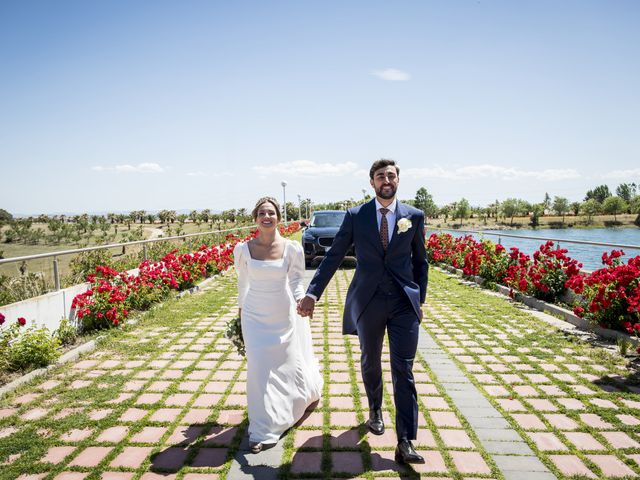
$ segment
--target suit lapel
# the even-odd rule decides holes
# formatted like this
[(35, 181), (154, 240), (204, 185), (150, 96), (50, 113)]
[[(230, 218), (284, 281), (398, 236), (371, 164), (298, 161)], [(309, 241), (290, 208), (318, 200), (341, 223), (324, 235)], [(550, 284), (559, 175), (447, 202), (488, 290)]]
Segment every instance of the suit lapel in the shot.
[(397, 200), (396, 211), (396, 215), (395, 224), (393, 227), (393, 233), (387, 251), (396, 243), (396, 239), (398, 235), (398, 223), (400, 219), (405, 218), (410, 215), (409, 214), (404, 204)]
[(364, 218), (366, 231), (367, 233), (364, 237), (371, 239), (372, 242), (381, 255), (384, 255), (384, 250), (380, 238), (377, 220), (377, 215), (375, 203), (375, 198), (362, 207), (364, 211)]

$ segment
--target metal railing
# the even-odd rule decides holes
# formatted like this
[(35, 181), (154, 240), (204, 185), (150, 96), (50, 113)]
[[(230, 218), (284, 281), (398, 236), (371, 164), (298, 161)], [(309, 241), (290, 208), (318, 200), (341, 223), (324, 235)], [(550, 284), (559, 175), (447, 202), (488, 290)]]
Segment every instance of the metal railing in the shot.
[(249, 229), (256, 229), (255, 225), (203, 232), (187, 234), (168, 237), (162, 237), (151, 239), (141, 240), (88, 247), (50, 252), (30, 255), (0, 259), (0, 265), (6, 264), (53, 257), (53, 265), (54, 291), (60, 290), (60, 275), (58, 257), (92, 251), (102, 250), (121, 247), (125, 248), (128, 246), (143, 245), (143, 258), (147, 260), (147, 245), (151, 243), (185, 239), (194, 237), (221, 234), (229, 232), (238, 231)]
[(515, 238), (533, 240), (552, 241), (558, 244), (563, 243), (578, 244), (596, 246), (604, 246), (614, 248), (629, 249), (640, 250), (640, 245), (632, 245), (600, 242), (596, 242), (580, 240), (559, 239), (555, 238), (519, 235), (489, 232), (482, 230), (465, 230), (441, 228), (429, 228), (425, 225), (425, 230), (464, 233), (479, 235), (496, 236), (498, 237), (498, 243), (501, 243), (501, 237)]

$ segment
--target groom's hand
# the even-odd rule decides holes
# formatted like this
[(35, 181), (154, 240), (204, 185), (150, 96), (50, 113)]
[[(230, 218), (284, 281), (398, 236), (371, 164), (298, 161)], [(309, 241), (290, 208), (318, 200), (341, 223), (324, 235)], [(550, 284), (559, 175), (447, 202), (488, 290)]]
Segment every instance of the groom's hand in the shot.
[(306, 316), (313, 317), (313, 313), (315, 306), (315, 300), (308, 296), (304, 296), (298, 303), (297, 311), (298, 309), (298, 314), (304, 317)]

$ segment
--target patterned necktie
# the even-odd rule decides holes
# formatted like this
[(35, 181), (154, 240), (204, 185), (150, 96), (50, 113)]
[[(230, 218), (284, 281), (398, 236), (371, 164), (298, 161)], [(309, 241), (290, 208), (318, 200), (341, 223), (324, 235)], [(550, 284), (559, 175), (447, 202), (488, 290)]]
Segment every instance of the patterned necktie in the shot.
[(380, 234), (380, 238), (382, 243), (383, 249), (386, 251), (389, 242), (388, 233), (388, 224), (387, 220), (386, 215), (390, 210), (386, 208), (380, 208), (379, 210), (381, 214)]

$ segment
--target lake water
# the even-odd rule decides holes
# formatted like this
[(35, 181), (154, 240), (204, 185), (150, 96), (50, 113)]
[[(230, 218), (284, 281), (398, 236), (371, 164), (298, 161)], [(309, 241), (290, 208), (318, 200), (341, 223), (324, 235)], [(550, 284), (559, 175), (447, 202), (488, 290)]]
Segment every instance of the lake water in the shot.
[[(568, 249), (568, 255), (582, 263), (585, 270), (595, 270), (602, 267), (601, 259), (603, 251), (610, 252), (614, 247), (573, 244), (567, 242), (563, 244), (562, 240), (578, 240), (613, 244), (634, 245), (640, 248), (640, 228), (601, 228), (597, 229), (530, 229), (501, 231), (495, 230), (486, 230), (485, 233), (517, 235), (540, 238), (542, 240), (533, 240), (491, 235), (483, 237), (495, 243), (499, 241), (506, 248), (516, 247), (530, 255), (546, 241), (541, 238), (560, 239), (560, 247)], [(623, 249), (626, 254), (624, 258), (640, 255), (640, 249)], [(464, 232), (446, 231), (455, 236), (465, 236)], [(427, 234), (429, 235), (434, 232), (428, 230)], [(474, 235), (478, 240), (480, 235)]]

